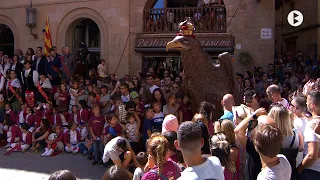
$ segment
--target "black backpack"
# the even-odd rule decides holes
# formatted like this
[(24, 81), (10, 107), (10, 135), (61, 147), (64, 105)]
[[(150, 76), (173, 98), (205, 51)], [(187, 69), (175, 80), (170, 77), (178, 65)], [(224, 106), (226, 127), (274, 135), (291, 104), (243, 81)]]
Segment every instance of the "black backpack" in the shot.
[(287, 159), (289, 162), (291, 166), (292, 172), (291, 179), (295, 179), (296, 173), (297, 175), (296, 168), (296, 159), (299, 149), (297, 148), (292, 148), (293, 145), (295, 141), (296, 135), (295, 131), (294, 134), (294, 135), (290, 145), (288, 148), (283, 148), (281, 149), (279, 154), (283, 154)]

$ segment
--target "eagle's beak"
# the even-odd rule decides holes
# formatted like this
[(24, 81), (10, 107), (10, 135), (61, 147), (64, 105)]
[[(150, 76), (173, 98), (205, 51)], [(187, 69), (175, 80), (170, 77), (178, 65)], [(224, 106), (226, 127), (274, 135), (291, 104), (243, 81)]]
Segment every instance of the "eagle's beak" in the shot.
[(189, 48), (187, 47), (180, 42), (175, 40), (171, 40), (173, 41), (168, 42), (166, 46), (166, 52), (169, 52), (167, 51), (171, 49), (182, 50), (186, 50)]

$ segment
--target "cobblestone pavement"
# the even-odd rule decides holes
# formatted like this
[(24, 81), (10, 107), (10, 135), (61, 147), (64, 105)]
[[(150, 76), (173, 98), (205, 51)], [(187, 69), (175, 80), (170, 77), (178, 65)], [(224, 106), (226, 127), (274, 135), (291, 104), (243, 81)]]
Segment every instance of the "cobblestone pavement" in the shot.
[(18, 152), (11, 153), (9, 156), (4, 156), (5, 148), (1, 147), (0, 150), (0, 180), (17, 180), (21, 179), (28, 180), (47, 180), (51, 173), (63, 169), (67, 169), (71, 171), (76, 175), (78, 180), (97, 180), (101, 179), (105, 171), (105, 167), (95, 166), (90, 165), (91, 161), (87, 160), (84, 156), (80, 154), (76, 155), (68, 154), (60, 154), (54, 157), (40, 157), (41, 153), (30, 154), (26, 154)]

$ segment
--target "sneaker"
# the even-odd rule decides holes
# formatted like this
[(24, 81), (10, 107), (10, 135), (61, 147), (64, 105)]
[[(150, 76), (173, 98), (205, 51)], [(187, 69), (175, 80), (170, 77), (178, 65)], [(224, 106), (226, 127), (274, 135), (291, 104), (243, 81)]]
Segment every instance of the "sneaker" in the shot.
[(5, 148), (9, 148), (10, 146), (10, 144), (6, 144)]
[(48, 150), (47, 154), (44, 156), (48, 157), (51, 156), (54, 151), (55, 150), (52, 149)]
[(43, 154), (41, 154), (41, 157), (47, 156), (45, 155), (48, 153), (49, 149), (47, 148), (45, 148), (45, 150)]
[(13, 148), (8, 147), (10, 148), (7, 148), (7, 152), (8, 152)]
[(93, 165), (95, 165), (99, 163), (98, 161), (94, 161), (90, 164)]

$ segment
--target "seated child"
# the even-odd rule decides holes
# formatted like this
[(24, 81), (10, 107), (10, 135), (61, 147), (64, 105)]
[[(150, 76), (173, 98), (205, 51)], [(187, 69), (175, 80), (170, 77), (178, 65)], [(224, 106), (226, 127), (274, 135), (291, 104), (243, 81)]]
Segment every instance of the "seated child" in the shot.
[(78, 142), (79, 144), (81, 137), (79, 131), (77, 131), (77, 124), (73, 122), (72, 121), (69, 125), (70, 127), (69, 131), (65, 133), (64, 138), (65, 151), (69, 153), (73, 152), (71, 153), (75, 154), (79, 152)]
[(10, 104), (5, 104), (5, 112), (6, 110), (5, 115), (9, 117), (14, 124), (17, 124), (16, 118), (16, 114), (14, 112), (11, 108)]
[(56, 126), (55, 129), (55, 133), (50, 134), (47, 140), (46, 141), (46, 145), (45, 152), (41, 155), (42, 157), (46, 156), (48, 157), (52, 155), (55, 150), (59, 151), (63, 151), (64, 147), (63, 143), (64, 135), (63, 131), (62, 130), (61, 126)]
[(131, 146), (135, 153), (138, 153), (139, 151), (139, 147), (140, 133), (139, 129), (140, 125), (140, 120), (138, 115), (135, 111), (135, 113), (128, 112), (127, 115), (126, 119), (128, 123), (126, 125), (126, 136)]
[(78, 107), (77, 105), (73, 105), (72, 108), (72, 110), (68, 117), (68, 121), (69, 123), (73, 122), (77, 124), (80, 124), (81, 123), (80, 118), (79, 112), (78, 111)]
[(26, 113), (25, 120), (26, 120), (25, 123), (27, 123), (29, 128), (28, 130), (31, 132), (33, 132), (35, 129), (35, 116), (32, 112), (31, 108), (30, 107), (26, 107), (25, 110), (25, 115)]
[(32, 144), (32, 133), (28, 131), (29, 128), (27, 123), (22, 123), (21, 126), (20, 131), (21, 129), (21, 135), (17, 143), (12, 143), (8, 149), (9, 152), (12, 148), (13, 148), (17, 146), (19, 148), (16, 150), (24, 152), (30, 148)]
[(7, 143), (6, 148), (9, 148), (10, 147), (12, 143), (16, 143), (18, 142), (20, 137), (21, 137), (21, 133), (20, 129), (17, 124), (14, 124), (11, 119), (7, 118), (5, 118), (5, 123), (8, 128), (7, 137)]
[(78, 114), (79, 114), (80, 123), (79, 121), (80, 126), (81, 138), (82, 140), (86, 138), (84, 137), (87, 137), (89, 133), (88, 122), (90, 118), (91, 113), (87, 106), (87, 104), (85, 100), (80, 100), (79, 103), (80, 107), (81, 107)]
[(22, 110), (19, 112), (18, 113), (16, 117), (17, 118), (19, 118), (15, 121), (20, 123), (18, 124), (20, 125), (26, 122), (26, 109), (27, 105), (26, 104), (22, 104), (21, 107)]
[(85, 142), (80, 142), (78, 145), (80, 152), (89, 157), (87, 158), (91, 160), (92, 159), (93, 147), (93, 143), (91, 137), (86, 137), (85, 140)]
[(52, 116), (50, 124), (51, 124), (53, 128), (54, 127), (58, 126), (62, 127), (62, 128), (65, 133), (68, 129), (67, 130), (68, 124), (68, 123), (64, 115), (58, 112), (58, 111), (57, 107), (53, 107), (55, 108), (52, 108)]
[(133, 177), (133, 180), (141, 180), (145, 172), (144, 173), (144, 168), (148, 161), (148, 154), (144, 152), (141, 152), (137, 154), (136, 158), (137, 164), (138, 162), (138, 167), (135, 169)]
[(119, 119), (117, 115), (113, 115), (111, 119), (109, 119), (110, 116), (106, 118), (106, 120), (108, 124), (105, 128), (104, 131), (104, 144), (106, 144), (112, 139), (116, 137), (121, 135), (122, 134), (122, 130), (121, 126), (119, 122)]

